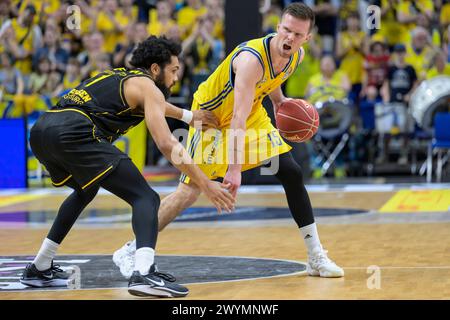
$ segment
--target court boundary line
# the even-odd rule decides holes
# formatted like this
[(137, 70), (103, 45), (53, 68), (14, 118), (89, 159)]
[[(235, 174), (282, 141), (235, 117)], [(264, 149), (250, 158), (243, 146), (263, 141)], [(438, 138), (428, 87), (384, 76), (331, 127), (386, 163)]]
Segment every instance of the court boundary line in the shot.
[[(450, 183), (397, 183), (393, 184), (344, 184), (340, 185), (328, 184), (306, 184), (305, 186), (308, 192), (323, 192), (327, 193), (340, 192), (393, 192), (401, 190), (410, 190), (414, 191), (421, 190), (435, 190), (450, 189)], [(26, 194), (45, 195), (69, 195), (73, 190), (67, 187), (60, 189), (55, 189), (48, 187), (50, 188), (24, 189), (10, 189), (0, 190), (0, 196), (10, 196)], [(239, 190), (239, 194), (259, 194), (263, 193), (278, 194), (278, 193), (282, 194), (286, 193), (281, 185), (242, 185)], [(157, 193), (171, 193), (175, 191), (178, 186), (151, 186)], [(101, 195), (112, 195), (111, 193), (101, 188), (98, 194)]]

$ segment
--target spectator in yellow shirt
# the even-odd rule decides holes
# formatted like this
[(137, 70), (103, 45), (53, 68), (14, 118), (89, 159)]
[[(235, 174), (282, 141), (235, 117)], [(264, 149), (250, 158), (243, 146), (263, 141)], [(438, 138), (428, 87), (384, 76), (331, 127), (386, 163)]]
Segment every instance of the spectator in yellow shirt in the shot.
[(55, 100), (57, 86), (60, 81), (60, 75), (52, 70), (50, 60), (46, 57), (41, 57), (38, 63), (37, 70), (30, 75), (27, 88), (27, 95), (16, 97), (15, 101), (15, 105), (10, 114), (13, 117), (20, 117), (38, 110), (46, 110), (54, 104)]
[(60, 5), (60, 1), (56, 0), (33, 0), (33, 4), (35, 5), (40, 16), (40, 22), (44, 19), (51, 17), (58, 11)]
[(315, 103), (319, 101), (326, 101), (330, 99), (341, 100), (346, 98), (351, 88), (351, 83), (347, 75), (342, 70), (336, 70), (336, 65), (334, 59), (331, 55), (326, 55), (321, 59), (320, 68), (320, 72), (310, 78), (307, 90), (308, 101)]
[(138, 9), (134, 4), (134, 0), (120, 0), (120, 4), (119, 13), (122, 17), (126, 18), (129, 22), (137, 22), (138, 20)]
[(403, 29), (403, 43), (406, 43), (410, 41), (411, 32), (417, 25), (418, 20), (422, 18), (427, 18), (430, 22), (433, 18), (434, 5), (432, 0), (401, 0), (397, 12), (397, 21), (402, 25)]
[(178, 11), (177, 22), (181, 30), (183, 40), (187, 38), (190, 35), (197, 20), (207, 12), (207, 8), (203, 4), (201, 0), (187, 0), (187, 5), (182, 8)]
[(126, 25), (130, 22), (126, 17), (122, 16), (118, 10), (118, 5), (117, 0), (105, 0), (104, 5), (98, 13), (96, 24), (96, 29), (104, 35), (104, 51), (111, 53), (113, 52), (117, 43), (125, 30)]
[(448, 29), (446, 28), (450, 26), (450, 3), (448, 0), (447, 3), (443, 4), (441, 10), (439, 19), (440, 23), (440, 24), (443, 30)]
[(94, 0), (89, 2), (89, 4), (84, 0), (76, 0), (76, 4), (81, 10), (80, 24), (80, 29), (70, 30), (75, 33), (76, 33), (79, 38), (84, 35), (91, 33), (95, 30), (96, 26), (96, 17), (98, 13), (98, 8), (101, 2)]
[[(437, 26), (430, 20), (424, 15), (419, 15), (418, 19), (417, 20), (417, 25), (418, 27), (422, 27), (427, 30), (430, 35), (430, 40), (432, 45), (435, 46), (440, 47), (441, 45), (441, 37), (438, 26)], [(410, 39), (411, 37), (411, 32), (410, 34)]]
[(132, 4), (135, 2), (132, 0), (120, 0), (120, 7), (116, 13), (117, 17), (118, 17), (118, 21), (121, 21), (126, 22), (124, 26), (125, 26), (122, 30), (121, 34), (119, 36), (115, 45), (117, 45), (117, 42), (121, 42), (125, 40), (126, 36), (125, 34), (127, 25), (132, 24), (133, 24), (138, 21), (138, 8)]
[(341, 0), (340, 6), (338, 10), (339, 17), (340, 21), (345, 21), (347, 20), (349, 16), (354, 14), (354, 12), (358, 12), (358, 2), (360, 2), (361, 1), (353, 0)]
[(336, 49), (336, 54), (339, 60), (341, 59), (340, 69), (346, 73), (352, 85), (352, 91), (350, 95), (351, 100), (356, 103), (360, 93), (362, 84), (362, 78), (364, 62), (364, 49), (368, 40), (367, 36), (360, 28), (360, 20), (358, 12), (354, 12), (349, 14), (346, 20), (346, 30), (338, 34), (338, 39)]
[(224, 5), (223, 0), (206, 0), (205, 3), (206, 8), (208, 17), (214, 22), (214, 27), (213, 34), (214, 38), (219, 39), (223, 41), (225, 41), (224, 34)]
[(406, 43), (407, 35), (407, 31), (405, 27), (397, 21), (397, 14), (400, 4), (400, 0), (381, 0), (381, 27), (378, 31), (379, 34), (382, 35), (391, 51), (396, 43)]
[(437, 51), (433, 59), (433, 65), (434, 65), (427, 73), (426, 78), (429, 79), (441, 75), (450, 76), (450, 63), (446, 61), (446, 57), (443, 51)]
[(81, 75), (82, 81), (89, 77), (92, 71), (96, 69), (96, 66), (98, 57), (104, 53), (103, 48), (103, 35), (99, 32), (94, 32), (94, 33), (83, 36), (83, 45), (85, 50), (78, 55), (77, 59), (79, 60), (82, 67), (81, 70)]
[(36, 14), (36, 8), (32, 5), (28, 5), (22, 13), (18, 17), (11, 20), (7, 20), (0, 28), (0, 42), (2, 45), (4, 50), (12, 55), (16, 61), (15, 65), (23, 75), (31, 73), (31, 57), (42, 44), (42, 32), (38, 25), (34, 25), (34, 18)]
[(164, 1), (159, 1), (156, 6), (156, 13), (154, 9), (150, 14), (150, 21), (148, 25), (148, 34), (157, 36), (166, 35), (168, 31), (172, 26), (176, 24), (176, 21), (172, 19), (172, 9), (169, 3)]
[(422, 80), (426, 78), (426, 74), (430, 66), (430, 62), (433, 54), (433, 48), (431, 44), (431, 39), (429, 34), (427, 30), (422, 27), (416, 27), (412, 32), (412, 38), (411, 42), (407, 46), (407, 50), (406, 63), (412, 65), (416, 72), (418, 79)]
[(189, 66), (192, 75), (191, 92), (194, 92), (200, 83), (206, 80), (208, 77), (220, 63), (224, 57), (224, 46), (221, 40), (213, 38), (213, 31), (214, 25), (212, 19), (204, 16), (196, 25), (193, 32), (191, 34), (182, 44), (184, 57), (188, 58), (186, 62)]

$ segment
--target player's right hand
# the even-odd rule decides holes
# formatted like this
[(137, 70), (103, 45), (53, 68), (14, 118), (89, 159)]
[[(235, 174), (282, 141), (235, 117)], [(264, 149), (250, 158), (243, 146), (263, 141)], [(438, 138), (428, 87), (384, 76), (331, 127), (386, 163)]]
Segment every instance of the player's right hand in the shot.
[(229, 185), (213, 181), (208, 181), (206, 185), (202, 190), (208, 199), (213, 203), (217, 210), (218, 210), (219, 214), (222, 213), (222, 208), (228, 212), (232, 212), (234, 209), (235, 199), (228, 190)]
[(233, 197), (236, 200), (237, 192), (241, 184), (241, 172), (240, 170), (230, 169), (230, 166), (224, 178), (224, 183), (229, 185), (229, 186), (228, 190)]
[(205, 130), (211, 128), (217, 128), (219, 125), (218, 119), (216, 117), (211, 111), (205, 110), (194, 110), (193, 113), (193, 117), (189, 125), (196, 128), (201, 130)]

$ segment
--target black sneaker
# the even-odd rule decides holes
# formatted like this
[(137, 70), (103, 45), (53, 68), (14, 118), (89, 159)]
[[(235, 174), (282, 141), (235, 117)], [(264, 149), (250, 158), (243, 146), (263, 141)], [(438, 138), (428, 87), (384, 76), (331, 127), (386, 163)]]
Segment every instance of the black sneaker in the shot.
[(144, 276), (138, 271), (134, 271), (129, 281), (128, 288), (128, 292), (133, 295), (142, 297), (146, 296), (167, 297), (184, 297), (190, 292), (186, 287), (173, 283), (177, 280), (172, 275), (164, 273), (158, 272), (155, 265), (152, 265), (148, 274)]
[(68, 280), (71, 275), (61, 270), (59, 265), (54, 265), (52, 261), (52, 264), (50, 268), (43, 271), (39, 271), (33, 263), (28, 264), (26, 268), (21, 277), (20, 282), (25, 285), (33, 287), (66, 287), (68, 284)]

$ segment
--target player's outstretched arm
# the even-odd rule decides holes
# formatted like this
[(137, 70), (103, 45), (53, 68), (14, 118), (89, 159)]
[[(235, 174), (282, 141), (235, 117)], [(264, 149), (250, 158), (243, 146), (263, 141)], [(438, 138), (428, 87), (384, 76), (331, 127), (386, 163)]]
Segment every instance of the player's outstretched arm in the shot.
[(195, 127), (198, 129), (205, 130), (211, 128), (217, 128), (219, 124), (217, 119), (214, 114), (210, 111), (206, 110), (199, 110), (189, 111), (178, 107), (166, 101), (165, 107), (166, 106), (165, 114), (167, 118), (168, 117), (180, 120), (186, 122), (190, 126)]
[[(180, 142), (172, 135), (165, 119), (165, 100), (162, 93), (150, 79), (144, 78), (140, 78), (130, 90), (134, 95), (139, 98), (134, 101), (140, 101), (139, 104), (143, 106), (146, 124), (157, 146), (164, 156), (178, 169), (190, 177), (196, 183), (218, 210), (220, 214), (223, 208), (230, 213), (234, 208), (234, 200), (230, 193), (227, 191), (228, 187), (226, 184), (219, 184), (213, 181), (210, 181), (194, 162)], [(126, 92), (128, 102), (128, 96)]]
[(233, 69), (235, 73), (234, 90), (234, 99), (233, 116), (231, 120), (230, 129), (228, 133), (229, 137), (228, 148), (229, 162), (228, 170), (223, 181), (230, 184), (230, 191), (235, 198), (241, 183), (241, 172), (244, 155), (246, 122), (250, 114), (255, 96), (255, 90), (257, 82), (263, 77), (263, 70), (257, 58), (252, 53), (244, 51), (237, 56), (233, 62)]

